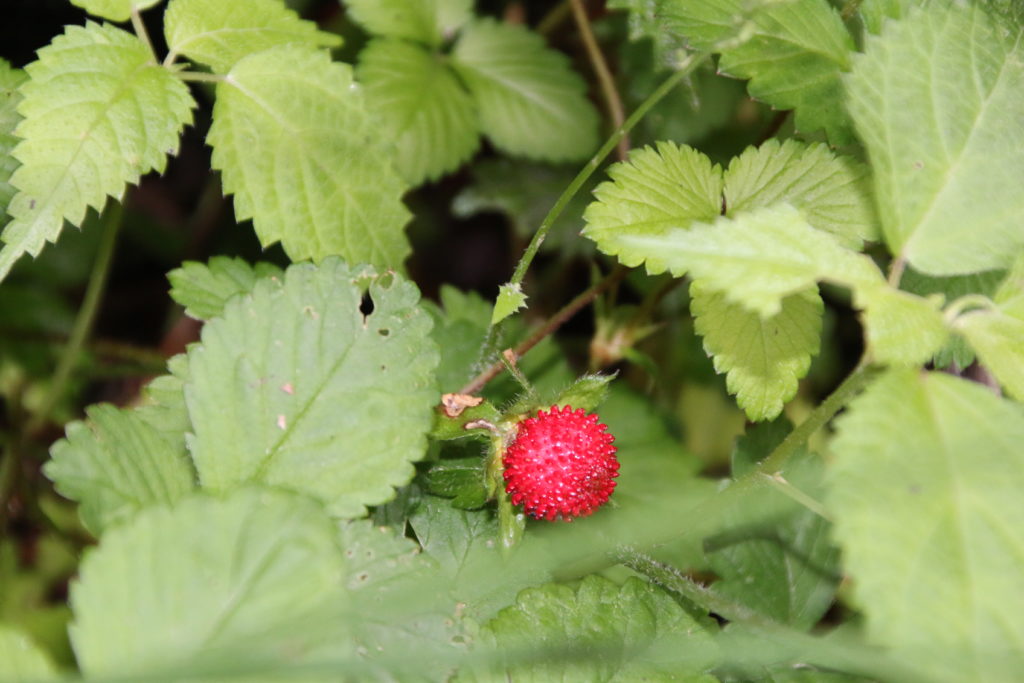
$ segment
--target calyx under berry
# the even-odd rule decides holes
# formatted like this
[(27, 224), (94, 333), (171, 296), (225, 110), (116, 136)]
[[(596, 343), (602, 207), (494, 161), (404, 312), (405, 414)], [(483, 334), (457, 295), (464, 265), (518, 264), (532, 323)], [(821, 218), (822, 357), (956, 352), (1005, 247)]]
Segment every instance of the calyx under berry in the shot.
[(505, 452), (503, 460), (506, 491), (514, 505), (522, 504), (526, 513), (538, 519), (571, 521), (575, 517), (587, 516), (607, 501), (614, 490), (619, 468), (613, 436), (606, 431), (607, 426), (598, 422), (598, 416), (579, 409), (551, 407), (549, 411), (539, 410), (536, 416), (521, 421), (514, 439)]

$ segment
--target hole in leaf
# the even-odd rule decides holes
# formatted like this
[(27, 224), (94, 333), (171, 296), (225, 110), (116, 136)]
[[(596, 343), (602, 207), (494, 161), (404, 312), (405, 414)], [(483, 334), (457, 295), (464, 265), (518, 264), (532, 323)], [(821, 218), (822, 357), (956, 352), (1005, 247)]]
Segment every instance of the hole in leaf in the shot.
[(368, 292), (363, 294), (359, 309), (363, 316), (365, 322), (365, 318), (372, 314), (374, 310), (374, 303), (372, 298)]
[(383, 337), (388, 337), (390, 333), (390, 330), (386, 328), (382, 328), (378, 330), (378, 334)]

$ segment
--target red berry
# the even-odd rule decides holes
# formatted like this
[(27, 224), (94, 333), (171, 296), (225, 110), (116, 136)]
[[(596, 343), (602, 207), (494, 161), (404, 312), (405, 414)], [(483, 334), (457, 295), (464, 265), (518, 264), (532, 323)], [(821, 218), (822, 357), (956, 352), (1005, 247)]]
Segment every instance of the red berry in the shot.
[(615, 487), (619, 469), (613, 435), (606, 433), (607, 426), (598, 422), (598, 416), (567, 406), (560, 411), (556, 405), (547, 412), (540, 410), (537, 415), (520, 422), (515, 440), (508, 446), (504, 456), (504, 476), (512, 504), (523, 504), (526, 512), (536, 519), (554, 520), (558, 516), (567, 521), (590, 514), (609, 499)]

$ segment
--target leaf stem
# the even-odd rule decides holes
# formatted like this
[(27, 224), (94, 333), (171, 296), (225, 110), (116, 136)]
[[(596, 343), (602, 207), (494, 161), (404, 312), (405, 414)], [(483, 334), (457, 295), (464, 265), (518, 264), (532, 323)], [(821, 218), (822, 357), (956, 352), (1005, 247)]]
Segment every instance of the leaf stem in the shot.
[(152, 56), (154, 63), (160, 64), (160, 60), (157, 55), (153, 45), (143, 21), (140, 13), (137, 7), (133, 5), (130, 11), (131, 24), (137, 36), (145, 45)]
[[(628, 271), (625, 267), (619, 265), (606, 277), (577, 296), (548, 320), (529, 337), (514, 348), (512, 352), (517, 359), (524, 355), (546, 337), (557, 329), (580, 310), (609, 288), (620, 281)], [(457, 392), (463, 394), (473, 394), (478, 392), (505, 367), (502, 360), (494, 363), (479, 374)]]
[(889, 273), (887, 277), (887, 281), (890, 286), (894, 288), (898, 288), (906, 266), (906, 256), (900, 255), (890, 263)]
[(203, 72), (188, 71), (184, 71), (176, 74), (183, 81), (220, 83), (226, 80), (226, 77), (222, 75)]
[(67, 343), (64, 347), (53, 375), (49, 389), (39, 409), (30, 421), (25, 430), (26, 434), (31, 435), (44, 425), (53, 409), (62, 396), (75, 365), (79, 360), (80, 353), (93, 327), (101, 299), (105, 290), (111, 263), (123, 217), (123, 207), (121, 203), (110, 200), (103, 215), (101, 236), (97, 254), (82, 304), (75, 321)]
[(830, 514), (822, 504), (811, 496), (791, 484), (784, 476), (779, 473), (772, 475), (761, 472), (761, 475), (769, 485), (820, 517), (828, 521), (832, 521)]
[[(621, 98), (616, 88), (615, 82), (607, 63), (594, 35), (583, 0), (569, 0), (577, 28), (598, 81), (610, 120), (616, 128), (621, 128), (625, 120), (624, 109)], [(628, 135), (624, 135), (617, 143), (617, 156), (620, 161), (625, 160), (627, 156), (630, 144)]]
[(636, 109), (622, 125), (616, 129), (592, 158), (581, 170), (563, 192), (545, 218), (531, 240), (516, 268), (510, 281), (511, 284), (521, 284), (532, 261), (554, 223), (583, 185), (596, 170), (608, 155), (627, 134), (646, 114), (654, 106), (685, 78), (710, 57), (709, 53), (695, 53), (688, 56), (677, 71), (670, 76)]

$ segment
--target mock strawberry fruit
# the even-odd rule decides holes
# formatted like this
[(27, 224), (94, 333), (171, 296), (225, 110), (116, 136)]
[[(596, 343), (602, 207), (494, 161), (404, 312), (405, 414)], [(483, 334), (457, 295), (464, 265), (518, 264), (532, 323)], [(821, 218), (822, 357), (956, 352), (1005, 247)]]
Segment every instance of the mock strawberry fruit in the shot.
[(606, 433), (606, 425), (599, 423), (597, 415), (585, 413), (583, 409), (553, 407), (547, 412), (540, 410), (537, 415), (520, 422), (515, 440), (507, 447), (503, 460), (506, 489), (514, 506), (522, 504), (526, 513), (537, 519), (553, 520), (560, 516), (565, 521), (590, 514), (609, 499), (615, 487), (619, 469), (613, 435)]

